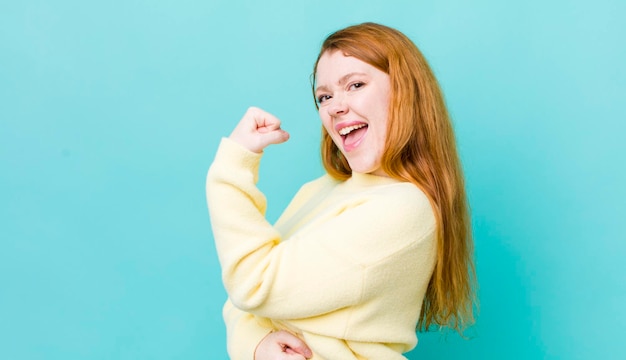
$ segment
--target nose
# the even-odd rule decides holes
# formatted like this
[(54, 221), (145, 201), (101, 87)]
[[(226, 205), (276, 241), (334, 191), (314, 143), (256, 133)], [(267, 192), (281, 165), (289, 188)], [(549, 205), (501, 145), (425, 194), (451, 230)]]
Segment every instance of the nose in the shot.
[(331, 99), (332, 103), (328, 108), (328, 111), (329, 115), (334, 116), (334, 117), (346, 114), (348, 112), (348, 108), (347, 103), (344, 96), (337, 96), (337, 95)]

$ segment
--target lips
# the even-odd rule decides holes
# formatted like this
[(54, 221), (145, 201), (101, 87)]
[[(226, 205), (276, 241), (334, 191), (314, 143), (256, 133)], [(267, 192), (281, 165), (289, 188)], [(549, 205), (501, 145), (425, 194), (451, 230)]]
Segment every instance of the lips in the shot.
[(341, 137), (343, 142), (343, 147), (346, 152), (350, 152), (359, 146), (366, 134), (368, 129), (368, 124), (361, 122), (351, 122), (345, 123), (337, 124), (335, 128)]

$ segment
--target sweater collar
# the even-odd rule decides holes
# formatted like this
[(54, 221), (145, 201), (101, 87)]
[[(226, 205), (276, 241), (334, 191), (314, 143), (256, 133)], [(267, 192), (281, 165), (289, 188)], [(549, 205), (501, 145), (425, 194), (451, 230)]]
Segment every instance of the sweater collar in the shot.
[(401, 181), (388, 177), (356, 172), (352, 171), (352, 177), (345, 181), (346, 183), (351, 184), (355, 186), (374, 186), (392, 184), (401, 182)]

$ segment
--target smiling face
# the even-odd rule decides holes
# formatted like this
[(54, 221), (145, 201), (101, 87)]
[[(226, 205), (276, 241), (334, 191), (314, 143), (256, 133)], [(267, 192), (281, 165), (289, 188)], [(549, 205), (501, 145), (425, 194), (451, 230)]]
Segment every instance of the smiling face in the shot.
[(316, 76), (317, 81), (315, 94), (319, 107), (319, 114), (324, 127), (348, 162), (352, 170), (359, 173), (368, 173), (376, 175), (387, 176), (381, 168), (381, 159), (385, 146), (390, 96), (390, 80), (388, 74), (354, 57), (346, 56), (340, 51), (325, 52), (318, 61)]

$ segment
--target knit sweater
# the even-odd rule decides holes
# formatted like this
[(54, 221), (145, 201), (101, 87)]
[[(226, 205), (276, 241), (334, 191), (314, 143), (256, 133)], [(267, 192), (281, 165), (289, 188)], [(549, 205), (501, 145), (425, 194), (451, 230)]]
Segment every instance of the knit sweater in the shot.
[(223, 139), (207, 175), (207, 198), (216, 247), (222, 270), (222, 278), (229, 298), (223, 310), (228, 332), (228, 348), (231, 359), (252, 360), (255, 347), (271, 329), (283, 329), (291, 331), (304, 339), (313, 352), (313, 360), (386, 359), (406, 359), (401, 354), (410, 350), (417, 344), (416, 327), (425, 293), (434, 268), (436, 256), (436, 223), (430, 203), (422, 191), (413, 184), (375, 175), (355, 173), (346, 181), (338, 181), (327, 175), (303, 185), (274, 226), (265, 219), (266, 199), (256, 186), (261, 155), (251, 152), (229, 139)]

